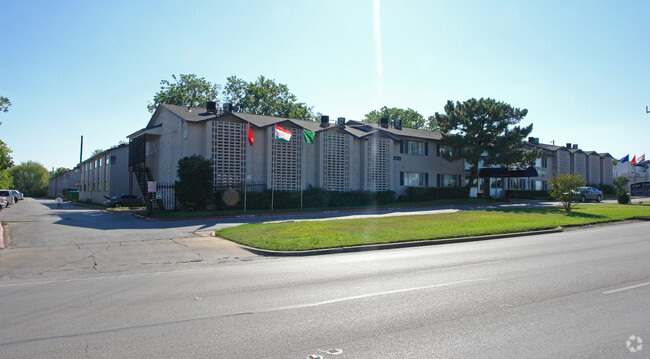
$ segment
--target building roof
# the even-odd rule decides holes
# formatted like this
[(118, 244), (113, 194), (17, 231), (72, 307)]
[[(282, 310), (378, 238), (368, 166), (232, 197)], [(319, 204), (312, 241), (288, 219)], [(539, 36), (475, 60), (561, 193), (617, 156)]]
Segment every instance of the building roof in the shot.
[(393, 136), (406, 137), (435, 140), (442, 140), (442, 136), (440, 132), (428, 130), (403, 127), (400, 129), (395, 128), (392, 126), (382, 127), (379, 123), (375, 123), (359, 121), (351, 121), (346, 122), (348, 126), (353, 127), (366, 132), (378, 131), (393, 135)]
[(532, 143), (528, 142), (527, 144), (533, 147), (541, 148), (542, 149), (547, 151), (554, 152), (560, 150), (564, 150), (568, 151), (567, 147), (561, 146), (557, 146), (548, 144), (538, 143)]
[(174, 114), (181, 120), (192, 123), (198, 123), (228, 117), (232, 117), (250, 123), (252, 127), (262, 128), (277, 124), (288, 122), (298, 127), (304, 128), (314, 132), (329, 131), (336, 128), (357, 138), (362, 138), (378, 134), (391, 138), (396, 141), (400, 141), (400, 137), (404, 137), (435, 140), (441, 140), (442, 136), (439, 132), (405, 127), (398, 129), (391, 126), (383, 127), (376, 123), (357, 121), (348, 121), (344, 127), (339, 127), (333, 123), (323, 128), (321, 122), (244, 113), (240, 112), (226, 112), (222, 111), (210, 112), (203, 108), (192, 107), (166, 104), (160, 104), (152, 116), (147, 126), (143, 129), (139, 130), (128, 136), (129, 138), (138, 136), (143, 133), (158, 126), (159, 125), (153, 125), (161, 110), (164, 109)]

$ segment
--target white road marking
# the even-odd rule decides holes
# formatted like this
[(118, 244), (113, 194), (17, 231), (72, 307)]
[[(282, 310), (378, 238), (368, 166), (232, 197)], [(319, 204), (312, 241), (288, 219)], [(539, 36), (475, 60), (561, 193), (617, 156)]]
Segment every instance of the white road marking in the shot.
[(646, 286), (650, 285), (650, 282), (645, 282), (647, 283), (643, 283), (631, 286), (621, 288), (603, 292), (603, 294), (610, 294), (628, 290)]
[(494, 278), (481, 278), (475, 279), (457, 281), (426, 286), (416, 287), (380, 292), (337, 298), (323, 301), (286, 306), (259, 310), (249, 313), (262, 313), (287, 310), (301, 309), (349, 301), (374, 297), (407, 292), (423, 290), (441, 287), (451, 286), (453, 285), (467, 283), (492, 280)]

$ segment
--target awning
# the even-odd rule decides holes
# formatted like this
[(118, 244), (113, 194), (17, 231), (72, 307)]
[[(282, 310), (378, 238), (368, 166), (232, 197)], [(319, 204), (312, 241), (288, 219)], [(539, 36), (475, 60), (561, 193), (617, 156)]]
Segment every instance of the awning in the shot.
[(479, 178), (493, 178), (516, 177), (538, 177), (538, 173), (535, 167), (530, 166), (524, 169), (522, 168), (516, 168), (512, 169), (508, 168), (483, 168), (479, 169)]

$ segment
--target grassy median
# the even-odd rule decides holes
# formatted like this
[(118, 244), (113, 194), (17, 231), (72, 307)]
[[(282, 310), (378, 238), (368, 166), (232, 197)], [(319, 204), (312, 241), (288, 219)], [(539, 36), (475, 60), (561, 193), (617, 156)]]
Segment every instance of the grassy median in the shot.
[(566, 227), (625, 220), (637, 217), (650, 217), (650, 205), (646, 204), (623, 205), (613, 204), (582, 204), (572, 209), (571, 213), (567, 214), (562, 207), (547, 207), (520, 209), (502, 209), (471, 211), (441, 214), (341, 220), (313, 221), (260, 224), (249, 224), (218, 230), (216, 235), (248, 246), (270, 250), (293, 251), (396, 242), (439, 239), (510, 233)]

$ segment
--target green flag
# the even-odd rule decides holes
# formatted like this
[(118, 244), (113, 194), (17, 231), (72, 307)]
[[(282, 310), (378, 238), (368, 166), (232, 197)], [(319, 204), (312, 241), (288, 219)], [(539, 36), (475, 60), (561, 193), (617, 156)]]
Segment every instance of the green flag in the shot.
[(305, 129), (303, 129), (303, 141), (307, 143), (314, 143), (314, 139), (315, 133), (309, 130)]

